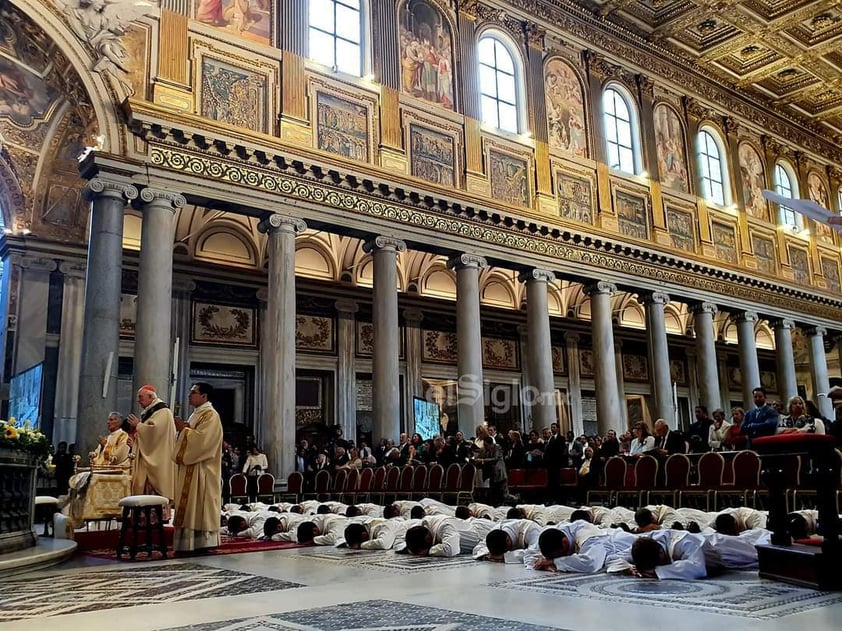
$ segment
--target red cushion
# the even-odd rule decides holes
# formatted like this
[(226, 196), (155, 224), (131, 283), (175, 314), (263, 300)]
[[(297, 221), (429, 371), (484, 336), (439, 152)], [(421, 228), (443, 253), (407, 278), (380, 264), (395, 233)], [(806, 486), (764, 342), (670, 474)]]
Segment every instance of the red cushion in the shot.
[(793, 445), (805, 445), (825, 443), (834, 443), (836, 439), (833, 435), (806, 433), (796, 432), (798, 433), (777, 434), (770, 436), (758, 437), (752, 439), (752, 447), (758, 447), (766, 445), (775, 445), (783, 443)]

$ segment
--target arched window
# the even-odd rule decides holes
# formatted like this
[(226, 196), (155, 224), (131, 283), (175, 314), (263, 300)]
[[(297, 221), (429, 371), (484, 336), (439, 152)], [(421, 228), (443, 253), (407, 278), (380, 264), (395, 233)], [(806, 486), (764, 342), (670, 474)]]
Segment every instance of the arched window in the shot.
[(309, 42), (308, 53), (310, 58), (334, 70), (361, 77), (363, 68), (363, 42), (362, 33), (363, 21), (361, 0), (309, 0)]
[[(775, 191), (777, 194), (787, 198), (793, 199), (798, 197), (798, 190), (797, 179), (791, 166), (781, 161), (775, 163), (774, 176)], [(780, 211), (779, 220), (782, 225), (797, 228), (799, 229), (803, 227), (803, 221), (800, 214), (787, 207), (779, 206)]]
[(507, 132), (516, 133), (520, 132), (519, 113), (521, 100), (519, 86), (521, 75), (515, 56), (503, 40), (495, 35), (489, 34), (481, 37), (478, 44), (479, 67), (479, 81), (481, 96), (482, 119), (483, 123)]
[(698, 136), (698, 158), (701, 181), (701, 190), (704, 198), (707, 202), (723, 206), (731, 202), (727, 185), (728, 179), (728, 173), (724, 147), (721, 138), (717, 132), (710, 128), (702, 127)]
[(603, 122), (605, 133), (608, 166), (613, 169), (632, 174), (640, 173), (640, 147), (637, 114), (633, 106), (631, 97), (618, 87), (609, 87), (604, 91), (602, 100), (603, 110)]

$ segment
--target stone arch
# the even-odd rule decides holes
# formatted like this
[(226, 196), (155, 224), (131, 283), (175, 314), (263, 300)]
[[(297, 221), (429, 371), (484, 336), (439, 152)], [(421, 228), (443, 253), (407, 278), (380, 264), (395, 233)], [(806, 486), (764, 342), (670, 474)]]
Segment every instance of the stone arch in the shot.
[(315, 234), (309, 234), (305, 232), (296, 239), (295, 271), (297, 275), (313, 278), (318, 278), (332, 281), (337, 280), (337, 265), (334, 252)]
[(755, 337), (757, 348), (774, 350), (775, 347), (774, 334), (767, 321), (759, 321), (755, 327)]
[(504, 274), (502, 270), (489, 268), (480, 277), (480, 303), (484, 305), (513, 309), (517, 309), (519, 305), (518, 297), (518, 293), (514, 285), (514, 280), (513, 275), (508, 276)]
[(683, 311), (681, 303), (677, 303), (669, 302), (665, 307), (665, 318), (666, 330), (668, 334), (685, 335), (687, 328), (687, 314)]
[(423, 274), (418, 280), (418, 290), (421, 295), (456, 300), (457, 294), (456, 275), (454, 271), (447, 268), (446, 262), (442, 256), (430, 262)]
[(239, 225), (229, 221), (223, 222), (212, 222), (195, 237), (192, 253), (194, 259), (240, 267), (260, 267), (259, 249), (252, 236)]

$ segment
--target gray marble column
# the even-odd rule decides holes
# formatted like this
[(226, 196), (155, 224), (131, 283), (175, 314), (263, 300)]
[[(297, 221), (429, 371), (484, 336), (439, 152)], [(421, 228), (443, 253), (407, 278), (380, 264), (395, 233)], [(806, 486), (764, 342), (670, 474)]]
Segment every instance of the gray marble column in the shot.
[(720, 406), (722, 397), (720, 391), (713, 319), (718, 310), (716, 305), (709, 302), (703, 302), (690, 306), (694, 316), (694, 330), (696, 338), (697, 364), (697, 374), (699, 390), (699, 403), (711, 410)]
[(447, 266), (456, 271), (457, 297), (457, 360), (458, 382), (458, 418), (460, 427), (477, 427), (485, 421), (484, 411), (481, 324), (479, 288), (479, 270), (488, 266), (487, 262), (483, 257), (470, 254), (460, 254), (448, 259)]
[(87, 183), (83, 192), (86, 199), (91, 202), (91, 212), (87, 263), (82, 351), (79, 385), (76, 442), (79, 454), (95, 447), (108, 413), (117, 407), (117, 372), (119, 360), (119, 331), (123, 252), (122, 248), (124, 212), (127, 201), (135, 199), (139, 193), (135, 187), (125, 182), (97, 177)]
[(623, 360), (623, 351), (622, 353), (623, 340), (614, 338), (615, 367), (616, 373), (616, 382), (619, 404), (620, 404), (617, 416), (621, 427), (628, 427), (628, 418), (627, 407), (625, 403), (626, 399), (625, 388)]
[(267, 234), (268, 288), (266, 315), (268, 333), (261, 342), (261, 353), (264, 359), (264, 374), (262, 434), (270, 469), (279, 480), (284, 480), (294, 469), (295, 440), (296, 350), (295, 236), (306, 229), (306, 223), (300, 219), (271, 213), (261, 221), (258, 227), (260, 231)]
[(737, 326), (740, 368), (742, 381), (743, 407), (748, 410), (753, 406), (753, 389), (761, 385), (756, 345), (755, 325), (759, 318), (756, 312), (746, 311), (733, 314), (732, 317)]
[(557, 413), (552, 359), (550, 326), (548, 306), (548, 283), (555, 281), (555, 275), (550, 271), (539, 269), (531, 269), (521, 273), (519, 279), (526, 284), (526, 295), (528, 338), (528, 351), (527, 359), (531, 384), (529, 400), (532, 408), (532, 429), (539, 431), (557, 421)]
[[(422, 349), (421, 324), (425, 315), (418, 309), (405, 309), (402, 313), (405, 325), (405, 350), (406, 372), (405, 386), (406, 392), (406, 400), (411, 402), (414, 396), (424, 397), (424, 393), (421, 367), (422, 361)], [(409, 432), (414, 431), (414, 423), (408, 414), (403, 421), (400, 431)]]
[(133, 384), (135, 392), (143, 385), (153, 385), (162, 399), (169, 398), (172, 375), (172, 345), (171, 334), (173, 246), (175, 225), (173, 212), (183, 206), (186, 200), (181, 194), (150, 188), (146, 188), (141, 191), (137, 205), (143, 211), (138, 283), (137, 314), (135, 337)]
[(792, 336), (792, 331), (795, 326), (794, 320), (789, 319), (782, 319), (772, 322), (774, 330), (777, 371), (778, 392), (782, 400), (786, 401), (791, 397), (797, 395), (797, 384)]
[(598, 432), (602, 436), (615, 425), (616, 421), (624, 417), (620, 401), (617, 380), (617, 366), (614, 346), (611, 295), (618, 290), (614, 284), (604, 281), (600, 281), (585, 287), (585, 292), (591, 298), (591, 319), (595, 373), (595, 382)]
[(76, 442), (76, 432), (84, 318), (85, 275), (86, 267), (84, 263), (63, 262), (58, 266), (64, 277), (61, 330), (59, 342), (58, 367), (54, 416), (53, 444), (66, 440), (70, 444)]
[(527, 393), (532, 391), (533, 384), (529, 369), (529, 343), (528, 326), (524, 324), (517, 326), (518, 338), (520, 357), (525, 359), (521, 362), (521, 389), (519, 403), (520, 401), (520, 425), (519, 429), (524, 435), (532, 429), (532, 402)]
[(824, 338), (827, 333), (827, 329), (823, 327), (812, 327), (804, 329), (804, 333), (808, 337), (810, 353), (813, 398), (825, 418), (834, 418), (834, 412), (831, 400), (825, 396), (817, 396), (821, 393), (825, 394), (830, 390), (829, 377), (824, 342)]
[(406, 251), (406, 244), (399, 239), (383, 236), (377, 236), (364, 243), (364, 251), (372, 254), (374, 267), (373, 280), (373, 327), (374, 331), (373, 370), (373, 425), (372, 444), (378, 444), (382, 437), (397, 441), (400, 431), (399, 347), (400, 335), (398, 318), (397, 269), (397, 253)]
[(360, 310), (355, 300), (341, 299), (334, 302), (337, 313), (337, 336), (338, 358), (336, 383), (337, 401), (337, 421), (343, 431), (344, 439), (356, 442), (357, 436), (356, 409), (356, 354), (355, 350), (356, 328), (355, 314)]
[(568, 393), (570, 405), (571, 421), (572, 429), (577, 437), (582, 434), (584, 430), (583, 423), (583, 414), (581, 390), (581, 379), (579, 342), (580, 338), (579, 334), (570, 332), (565, 332), (565, 337), (568, 367)]
[(646, 322), (648, 337), (651, 379), (657, 417), (665, 419), (671, 428), (676, 426), (675, 410), (673, 404), (673, 396), (669, 352), (664, 309), (671, 299), (666, 293), (656, 291), (642, 296), (646, 311)]
[(178, 340), (178, 357), (173, 358), (174, 377), (176, 381), (174, 391), (171, 384), (168, 394), (170, 403), (174, 414), (190, 413), (188, 400), (190, 387), (190, 346), (192, 319), (192, 294), (196, 289), (196, 283), (188, 278), (182, 277), (174, 277), (172, 289), (172, 315), (171, 338), (175, 348), (175, 340)]

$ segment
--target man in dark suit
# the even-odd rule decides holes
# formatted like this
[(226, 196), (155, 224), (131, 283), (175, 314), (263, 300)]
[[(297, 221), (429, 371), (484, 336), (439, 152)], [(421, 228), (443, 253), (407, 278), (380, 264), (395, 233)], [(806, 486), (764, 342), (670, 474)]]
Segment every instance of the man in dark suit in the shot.
[(678, 432), (671, 430), (664, 419), (658, 419), (654, 426), (654, 432), (656, 436), (656, 450), (657, 454), (665, 458), (673, 454), (679, 453), (683, 454), (686, 453), (686, 445), (684, 437)]

